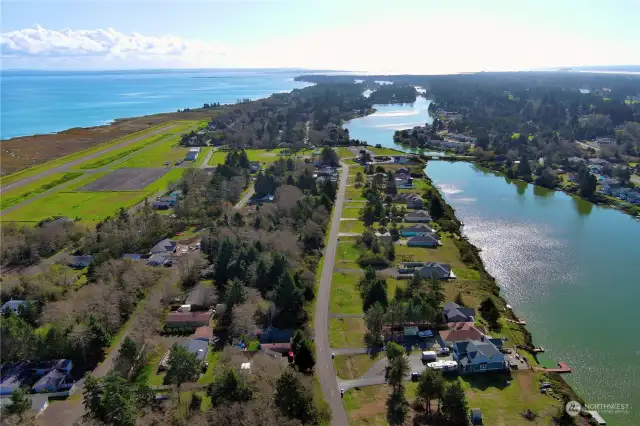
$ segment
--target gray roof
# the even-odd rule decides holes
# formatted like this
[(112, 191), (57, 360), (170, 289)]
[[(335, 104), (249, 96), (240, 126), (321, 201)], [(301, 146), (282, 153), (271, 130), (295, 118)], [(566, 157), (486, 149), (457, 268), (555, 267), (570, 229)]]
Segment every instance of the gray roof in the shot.
[(31, 387), (35, 390), (44, 386), (48, 387), (51, 386), (57, 389), (59, 385), (64, 382), (68, 374), (66, 371), (55, 369), (53, 369), (43, 376)]
[(171, 252), (175, 249), (177, 244), (176, 242), (169, 239), (164, 239), (156, 244), (151, 250), (152, 255), (153, 254), (167, 252)]
[(496, 356), (501, 356), (502, 354), (494, 344), (488, 341), (479, 341), (471, 341), (467, 347), (467, 352), (470, 358), (474, 358), (479, 354), (480, 354), (487, 358), (492, 358)]
[(475, 309), (471, 308), (463, 307), (453, 302), (450, 302), (443, 307), (443, 312), (445, 316), (448, 320), (458, 317), (465, 317), (465, 320), (469, 318), (475, 316)]
[(405, 214), (405, 217), (409, 216), (410, 217), (414, 217), (429, 218), (431, 217), (429, 213), (427, 211), (423, 210), (414, 210), (416, 211), (407, 212), (409, 213)]
[(204, 305), (206, 294), (207, 289), (204, 285), (200, 283), (190, 290), (183, 304), (192, 305)]
[(0, 311), (4, 312), (7, 310), (17, 311), (20, 306), (24, 305), (28, 302), (27, 301), (21, 300), (10, 300), (6, 302), (5, 302), (0, 309)]
[(148, 258), (147, 263), (154, 263), (161, 264), (165, 262), (171, 256), (167, 253), (156, 253), (158, 254), (154, 254)]
[(421, 269), (420, 267), (419, 273), (422, 277), (429, 278), (435, 277), (441, 279), (448, 278), (450, 277), (451, 269), (450, 265), (433, 262), (430, 262), (425, 264)]
[(208, 351), (208, 347), (209, 345), (207, 340), (201, 339), (192, 339), (183, 343), (182, 346), (186, 348), (190, 353), (195, 354), (197, 359), (200, 361), (205, 361)]

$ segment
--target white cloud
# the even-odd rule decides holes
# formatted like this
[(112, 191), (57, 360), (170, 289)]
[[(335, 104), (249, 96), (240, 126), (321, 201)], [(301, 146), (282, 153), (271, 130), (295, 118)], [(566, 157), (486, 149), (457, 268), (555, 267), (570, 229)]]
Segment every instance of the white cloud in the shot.
[(112, 28), (105, 29), (85, 30), (64, 29), (59, 31), (51, 30), (36, 25), (30, 28), (3, 33), (0, 38), (3, 59), (8, 59), (15, 63), (32, 63), (36, 59), (44, 63), (60, 64), (65, 58), (76, 64), (84, 62), (88, 64), (98, 64), (103, 60), (106, 65), (110, 62), (120, 65), (128, 63), (134, 66), (148, 61), (150, 66), (159, 63), (174, 63), (178, 66), (195, 65), (199, 59), (204, 59), (210, 67), (215, 65), (217, 59), (223, 59), (229, 53), (229, 49), (221, 44), (196, 40), (186, 40), (172, 35), (156, 36), (147, 36), (136, 33), (126, 35)]
[(588, 39), (559, 31), (554, 32), (503, 21), (458, 16), (425, 21), (422, 17), (404, 17), (401, 26), (391, 27), (376, 21), (363, 22), (343, 28), (304, 31), (294, 37), (276, 38), (257, 33), (254, 44), (244, 48), (208, 41), (186, 39), (171, 35), (149, 36), (136, 33), (128, 35), (111, 28), (88, 30), (51, 30), (37, 26), (2, 34), (0, 40), (4, 68), (47, 68), (86, 69), (250, 67), (295, 67), (350, 70), (375, 73), (441, 73), (506, 70), (523, 70), (535, 68), (580, 65), (604, 65), (640, 63), (640, 50), (633, 49), (633, 43), (607, 43), (595, 37)]

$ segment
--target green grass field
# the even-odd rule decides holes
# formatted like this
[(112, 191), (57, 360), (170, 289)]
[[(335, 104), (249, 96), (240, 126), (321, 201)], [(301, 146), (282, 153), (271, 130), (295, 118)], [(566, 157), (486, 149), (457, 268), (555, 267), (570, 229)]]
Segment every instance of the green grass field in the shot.
[(395, 156), (401, 155), (405, 155), (407, 154), (403, 152), (395, 149), (382, 147), (382, 148), (371, 147), (367, 147), (367, 150), (372, 152), (376, 154), (374, 155)]
[[(245, 149), (249, 161), (258, 161), (264, 165), (268, 165), (276, 161), (281, 158), (285, 159), (290, 157), (286, 155), (281, 155), (281, 152), (286, 151), (278, 148), (269, 150), (265, 149)], [(213, 155), (207, 165), (213, 166), (223, 164), (226, 158), (228, 151), (217, 150)], [(303, 150), (297, 153), (294, 153), (294, 156), (304, 156), (311, 155), (312, 150)]]
[(120, 208), (129, 208), (142, 200), (149, 193), (145, 192), (58, 192), (43, 197), (21, 208), (0, 217), (0, 221), (33, 222), (38, 222), (44, 219), (55, 216), (66, 216), (72, 218), (80, 217), (84, 221), (95, 222), (115, 213)]
[(358, 286), (359, 276), (355, 274), (350, 274), (334, 273), (332, 279), (330, 305), (330, 312), (334, 313), (351, 314), (362, 314), (362, 300)]
[(329, 334), (330, 346), (333, 348), (360, 348), (365, 346), (363, 340), (366, 329), (364, 323), (364, 319), (360, 318), (330, 318), (329, 323)]
[(360, 234), (363, 233), (365, 228), (363, 222), (356, 220), (347, 220), (340, 222), (339, 232), (348, 233), (356, 233)]
[(357, 156), (346, 147), (338, 147), (333, 149), (336, 151), (340, 159), (356, 157)]
[(344, 218), (359, 218), (361, 207), (357, 207), (345, 206), (342, 211), (342, 213), (341, 217)]
[(166, 132), (174, 132), (181, 129), (185, 123), (189, 123), (186, 127), (198, 125), (202, 123), (195, 121), (188, 121), (176, 122), (174, 121), (160, 124), (138, 132), (97, 145), (94, 147), (84, 150), (44, 163), (40, 165), (25, 169), (7, 176), (0, 178), (0, 184), (8, 184), (27, 177), (39, 174), (51, 168), (63, 165), (71, 161), (81, 159), (93, 153), (98, 152), (115, 145), (137, 138), (146, 134), (152, 133), (158, 129), (173, 124), (176, 126)]
[(362, 355), (350, 355), (348, 356), (338, 355), (333, 359), (337, 374), (342, 379), (349, 380), (359, 378), (365, 373), (378, 361), (383, 357), (379, 354), (374, 356), (364, 354)]
[(0, 198), (0, 210), (3, 210), (19, 203), (31, 197), (38, 195), (72, 180), (82, 176), (82, 173), (56, 173), (54, 174), (27, 184), (15, 189), (9, 191), (3, 192)]
[(166, 138), (167, 140), (159, 143), (153, 147), (145, 150), (123, 162), (117, 164), (113, 168), (142, 168), (161, 167), (167, 162), (175, 163), (177, 161), (184, 159), (188, 151), (187, 147), (179, 146), (179, 137), (171, 136)]

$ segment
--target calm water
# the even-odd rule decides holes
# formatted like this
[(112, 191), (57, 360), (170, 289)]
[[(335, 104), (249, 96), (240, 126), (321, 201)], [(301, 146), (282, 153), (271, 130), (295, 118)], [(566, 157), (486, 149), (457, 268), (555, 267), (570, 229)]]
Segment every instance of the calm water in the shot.
[[(618, 211), (593, 205), (561, 193), (510, 180), (476, 168), (473, 164), (431, 161), (426, 170), (465, 224), (464, 231), (480, 250), (488, 271), (498, 280), (504, 296), (513, 307), (517, 314), (525, 319), (537, 345), (543, 346), (548, 351), (540, 361), (550, 365), (562, 360), (575, 370), (565, 378), (588, 403), (619, 403), (631, 405), (631, 414), (614, 414), (599, 410), (609, 425), (640, 426), (640, 334), (636, 318), (640, 301), (640, 222)], [(348, 126), (353, 137), (365, 139), (371, 143), (395, 148), (388, 130), (385, 112), (379, 122), (370, 116), (352, 121)], [(410, 106), (386, 106), (385, 111), (393, 111), (396, 117), (412, 117), (421, 114)]]
[[(396, 130), (401, 130), (423, 125), (426, 123), (432, 124), (433, 119), (427, 111), (431, 101), (419, 96), (414, 104), (403, 104), (385, 105), (375, 104), (376, 113), (367, 116), (346, 122), (343, 126), (348, 129), (352, 138), (368, 141), (372, 145), (380, 143), (382, 145), (413, 152), (422, 152), (423, 150), (407, 148), (393, 142), (393, 135)], [(425, 151), (425, 153), (439, 156), (443, 154), (438, 152)], [(366, 91), (365, 96), (369, 95), (371, 91)]]
[(0, 137), (4, 139), (17, 136), (55, 132), (73, 127), (82, 127), (106, 124), (115, 119), (200, 107), (206, 102), (232, 103), (241, 98), (257, 99), (275, 93), (305, 87), (310, 84), (292, 81), (297, 72), (278, 70), (192, 70), (188, 71), (164, 70), (144, 71), (66, 72), (3, 71), (0, 78), (1, 100), (1, 124)]

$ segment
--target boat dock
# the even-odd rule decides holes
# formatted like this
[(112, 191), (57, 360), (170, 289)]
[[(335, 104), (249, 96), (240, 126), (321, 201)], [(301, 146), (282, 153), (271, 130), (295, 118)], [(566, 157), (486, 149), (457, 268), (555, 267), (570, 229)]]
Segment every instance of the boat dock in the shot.
[(560, 368), (545, 368), (544, 370), (545, 372), (549, 372), (561, 374), (567, 374), (572, 372), (572, 371), (565, 362), (558, 362), (558, 367)]
[(520, 325), (526, 325), (526, 321), (522, 319), (517, 318), (516, 320), (508, 319), (508, 318), (504, 320)]

